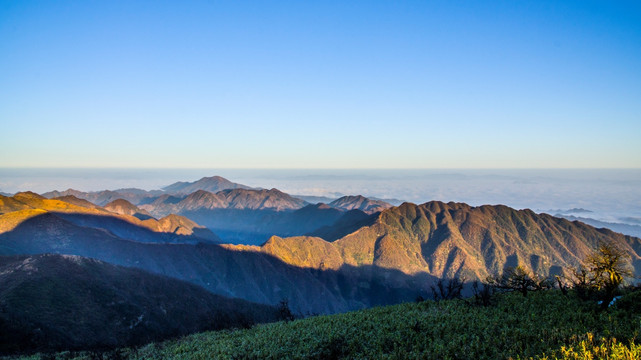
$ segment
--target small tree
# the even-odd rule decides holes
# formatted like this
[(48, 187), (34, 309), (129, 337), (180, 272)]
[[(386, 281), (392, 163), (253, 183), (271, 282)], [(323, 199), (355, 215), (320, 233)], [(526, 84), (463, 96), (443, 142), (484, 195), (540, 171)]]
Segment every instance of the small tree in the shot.
[(626, 277), (632, 277), (633, 273), (630, 268), (629, 255), (619, 247), (610, 242), (604, 242), (585, 260), (584, 268), (573, 270), (573, 282), (579, 296), (589, 297), (589, 294), (596, 293), (600, 300), (603, 308), (607, 308), (613, 299), (617, 291), (624, 281)]
[(501, 276), (490, 276), (487, 280), (488, 284), (497, 289), (508, 291), (519, 291), (525, 297), (529, 291), (536, 291), (550, 289), (553, 285), (549, 279), (530, 272), (521, 266), (514, 267), (516, 268), (508, 267)]
[(431, 285), (432, 294), (435, 301), (444, 300), (449, 300), (457, 298), (461, 298), (465, 279), (454, 278), (450, 279), (438, 279), (436, 286)]
[(478, 281), (474, 281), (472, 284), (472, 290), (476, 304), (484, 306), (488, 306), (491, 304), (492, 298), (494, 294), (494, 287), (486, 283), (481, 283), (480, 286)]
[(575, 268), (571, 270), (571, 278), (572, 286), (576, 292), (579, 297), (584, 300), (587, 300), (591, 298), (596, 295), (596, 287), (594, 286), (595, 280), (588, 271), (584, 268)]
[(278, 312), (279, 320), (283, 320), (287, 322), (292, 321), (296, 318), (295, 317), (290, 308), (287, 299), (282, 299), (279, 303), (277, 307), (278, 308)]

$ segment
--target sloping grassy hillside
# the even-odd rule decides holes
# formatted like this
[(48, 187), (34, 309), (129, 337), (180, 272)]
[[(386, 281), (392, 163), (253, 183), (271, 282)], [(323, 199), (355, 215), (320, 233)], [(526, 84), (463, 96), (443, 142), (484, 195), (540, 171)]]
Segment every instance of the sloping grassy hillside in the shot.
[[(476, 305), (473, 300), (410, 303), (329, 316), (321, 316), (286, 323), (282, 322), (256, 326), (251, 329), (202, 333), (167, 342), (152, 344), (136, 349), (123, 349), (103, 356), (121, 356), (134, 359), (162, 358), (167, 359), (328, 359), (343, 358), (366, 359), (470, 359), (549, 358), (588, 359), (592, 358), (637, 359), (641, 357), (641, 347), (637, 344), (641, 323), (641, 292), (637, 290), (620, 299), (618, 305), (599, 313), (595, 304), (582, 301), (571, 295), (565, 296), (559, 291), (532, 293), (525, 298), (518, 294), (498, 295), (491, 306)], [(60, 359), (74, 354), (58, 354)], [(78, 357), (91, 358), (89, 353)]]
[(45, 254), (30, 256), (0, 256), (0, 354), (32, 353), (36, 351), (58, 351), (67, 349), (105, 349), (143, 344), (201, 331), (247, 326), (257, 323), (277, 320), (279, 313), (275, 307), (221, 296), (213, 294), (198, 286), (172, 278), (151, 274), (138, 269), (121, 267), (83, 257), (57, 254)]

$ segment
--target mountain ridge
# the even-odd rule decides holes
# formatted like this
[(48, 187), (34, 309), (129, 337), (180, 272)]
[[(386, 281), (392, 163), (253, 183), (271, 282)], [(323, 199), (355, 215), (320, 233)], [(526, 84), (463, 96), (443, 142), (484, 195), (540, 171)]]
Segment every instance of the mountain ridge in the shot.
[(329, 203), (328, 205), (333, 207), (347, 211), (352, 210), (360, 210), (368, 214), (371, 214), (382, 211), (391, 207), (392, 205), (383, 201), (370, 199), (361, 195), (357, 195), (355, 196), (345, 196), (335, 200)]
[(168, 193), (179, 194), (189, 194), (199, 190), (203, 190), (215, 193), (219, 191), (230, 189), (252, 189), (251, 187), (241, 184), (232, 182), (220, 176), (213, 176), (209, 177), (204, 177), (193, 182), (182, 182), (180, 181), (166, 186), (161, 189)]
[[(306, 243), (313, 243), (314, 247), (300, 249), (301, 237), (283, 238), (272, 238), (260, 250), (266, 252), (296, 266), (318, 267), (320, 263), (334, 264), (333, 269), (344, 264), (353, 266), (372, 265), (400, 270), (409, 274), (424, 272), (439, 278), (458, 277), (462, 276), (468, 279), (483, 279), (489, 275), (499, 273), (506, 267), (520, 265), (531, 271), (547, 274), (554, 273), (578, 264), (589, 255), (599, 242), (616, 240), (631, 256), (637, 272), (641, 271), (641, 239), (623, 235), (604, 229), (597, 229), (579, 222), (572, 222), (545, 214), (539, 215), (530, 210), (516, 210), (503, 205), (474, 207), (461, 203), (431, 201), (420, 205), (408, 203), (381, 212), (374, 223), (362, 227), (334, 241), (321, 244), (319, 240), (305, 239)], [(295, 251), (305, 251), (305, 261), (289, 261)]]
[[(178, 215), (164, 217), (159, 220), (147, 215), (141, 219), (132, 215), (115, 213), (81, 199), (68, 195), (63, 198), (72, 200), (67, 203), (60, 198), (48, 199), (40, 195), (30, 192), (25, 193), (17, 193), (11, 198), (0, 196), (0, 233), (12, 230), (16, 226), (30, 218), (45, 213), (54, 213), (82, 226), (92, 227), (96, 226), (112, 232), (118, 233), (122, 236), (144, 238), (151, 242), (158, 242), (182, 240), (195, 242), (200, 241), (209, 241), (220, 242), (220, 239), (214, 233), (190, 220)], [(122, 199), (118, 204), (124, 204), (127, 208), (136, 207)], [(173, 229), (170, 234), (166, 229)]]

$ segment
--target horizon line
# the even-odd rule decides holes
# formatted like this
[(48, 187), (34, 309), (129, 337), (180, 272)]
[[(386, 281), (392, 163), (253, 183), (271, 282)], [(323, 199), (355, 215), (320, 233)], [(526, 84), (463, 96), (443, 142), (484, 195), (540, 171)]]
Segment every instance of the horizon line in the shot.
[(641, 170), (641, 167), (419, 167), (414, 168), (402, 167), (381, 167), (377, 168), (369, 167), (269, 167), (133, 167), (129, 166), (119, 167), (115, 166), (111, 167), (73, 166), (23, 166), (19, 167), (11, 166), (0, 166), (0, 170), (343, 170), (435, 170)]

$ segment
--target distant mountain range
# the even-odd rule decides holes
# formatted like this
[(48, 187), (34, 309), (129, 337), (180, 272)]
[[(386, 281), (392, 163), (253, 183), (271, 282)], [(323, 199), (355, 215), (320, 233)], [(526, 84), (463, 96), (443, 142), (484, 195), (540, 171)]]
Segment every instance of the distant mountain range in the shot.
[(593, 211), (581, 208), (573, 208), (569, 209), (551, 209), (543, 211), (543, 212), (551, 214), (556, 214), (560, 213), (565, 214), (582, 214), (593, 213)]
[[(610, 222), (602, 221), (590, 218), (576, 216), (564, 214), (557, 214), (554, 216), (565, 218), (571, 221), (580, 221), (586, 224), (599, 228), (606, 228), (614, 231), (633, 236), (641, 237), (641, 225), (635, 225), (623, 223), (615, 222)], [(630, 219), (627, 220), (631, 223)]]
[[(577, 266), (601, 241), (614, 241), (631, 255), (637, 275), (641, 267), (641, 240), (584, 224), (526, 210), (519, 211), (503, 206), (473, 207), (459, 203), (430, 202), (420, 205), (408, 203), (369, 215), (359, 210), (342, 211), (323, 204), (311, 205), (292, 211), (280, 211), (288, 216), (271, 220), (285, 219), (302, 227), (310, 220), (315, 227), (319, 214), (326, 214), (329, 225), (316, 229), (315, 236), (271, 237), (262, 246), (198, 244), (184, 240), (179, 244), (145, 240), (142, 224), (114, 222), (114, 216), (127, 216), (47, 211), (56, 200), (43, 199), (34, 194), (21, 194), (1, 200), (15, 211), (0, 216), (1, 223), (7, 217), (16, 217), (25, 211), (34, 213), (17, 221), (0, 236), (0, 254), (35, 254), (52, 252), (90, 257), (116, 264), (135, 267), (193, 282), (215, 293), (271, 304), (287, 298), (297, 311), (318, 313), (335, 312), (410, 299), (420, 293), (425, 294), (433, 279), (447, 277), (463, 277), (472, 281), (500, 272), (506, 267), (520, 265), (542, 274), (561, 274), (570, 266)], [(46, 209), (22, 209), (19, 203), (25, 205), (25, 197)], [(223, 209), (241, 214), (247, 214), (244, 209)], [(373, 296), (372, 286), (385, 292)], [(54, 203), (57, 209), (66, 208), (63, 204)], [(272, 190), (260, 190), (265, 195)], [(202, 197), (212, 193), (201, 192)]]
[[(333, 313), (412, 300), (418, 296), (429, 297), (430, 285), (442, 278), (484, 279), (516, 264), (543, 275), (567, 274), (569, 268), (580, 264), (601, 242), (612, 242), (629, 254), (635, 274), (641, 276), (641, 239), (554, 216), (499, 205), (474, 207), (463, 203), (431, 201), (423, 204), (404, 203), (398, 206), (361, 196), (345, 196), (326, 203), (310, 203), (275, 189), (252, 189), (215, 176), (190, 183), (175, 183), (160, 191), (129, 189), (86, 193), (73, 190), (47, 193), (48, 198), (28, 191), (0, 198), (0, 286), (0, 333), (11, 340), (0, 345), (7, 351), (17, 351), (10, 342), (45, 350), (65, 343), (67, 348), (133, 343), (209, 327), (204, 319), (220, 319), (220, 309), (235, 315), (224, 321), (268, 321), (271, 317), (259, 318), (251, 309), (263, 309), (269, 314), (273, 309), (226, 299), (236, 298), (274, 306), (287, 299), (295, 314)], [(72, 322), (55, 321), (63, 311), (72, 318), (86, 319), (77, 330), (67, 330)], [(168, 315), (181, 303), (199, 306), (184, 314)], [(90, 319), (76, 303), (85, 303), (98, 314)], [(99, 322), (118, 334), (111, 337), (95, 326)], [(59, 312), (45, 312), (47, 304), (60, 304)], [(48, 287), (44, 284), (63, 284), (67, 287)], [(62, 299), (70, 298), (66, 309)], [(34, 292), (44, 294), (40, 300)], [(38, 331), (49, 335), (32, 335)]]
[(55, 190), (41, 194), (44, 198), (58, 198), (71, 195), (77, 198), (86, 200), (96, 205), (103, 206), (113, 201), (120, 199), (124, 199), (137, 205), (146, 199), (159, 196), (165, 193), (161, 191), (147, 191), (139, 189), (124, 189), (112, 191), (110, 190), (106, 190), (95, 192), (87, 192), (71, 189), (60, 191)]
[[(329, 204), (320, 203), (313, 205), (275, 189), (268, 190), (244, 189), (237, 188), (224, 190), (214, 193), (203, 190), (198, 190), (186, 196), (165, 194), (139, 207), (158, 217), (171, 213), (180, 214), (208, 227), (227, 242), (260, 245), (273, 235), (288, 236), (313, 233), (321, 228), (334, 225), (348, 210), (356, 209), (365, 214), (371, 214), (392, 206), (381, 201), (374, 201), (361, 196), (347, 196), (340, 198)], [(354, 213), (349, 216), (354, 219)]]
[(142, 208), (147, 209), (152, 213), (158, 215), (164, 215), (168, 213), (179, 213), (187, 211), (219, 209), (250, 210), (263, 210), (282, 211), (299, 209), (308, 204), (304, 201), (293, 197), (276, 189), (266, 190), (228, 189), (214, 193), (204, 190), (198, 190), (188, 195), (177, 202), (176, 196), (164, 197), (162, 201), (156, 200), (149, 204), (142, 205)]
[[(258, 245), (263, 243), (272, 235), (285, 236), (318, 233), (319, 229), (331, 226), (350, 210), (358, 210), (370, 214), (389, 208), (390, 204), (383, 201), (370, 199), (360, 196), (346, 196), (330, 201), (328, 205), (312, 205), (306, 201), (274, 189), (256, 189), (230, 181), (219, 176), (203, 178), (194, 182), (178, 182), (165, 187), (161, 190), (148, 191), (132, 188), (110, 191), (86, 192), (70, 189), (62, 192), (54, 191), (43, 194), (46, 198), (62, 199), (69, 196), (68, 201), (77, 205), (82, 200), (87, 200), (94, 206), (98, 205), (109, 211), (131, 216), (144, 220), (154, 217), (159, 218), (172, 214), (183, 215), (209, 228), (226, 242)], [(89, 202), (79, 206), (90, 207)], [(354, 213), (347, 218), (354, 218)]]
[(200, 331), (247, 326), (258, 322), (275, 321), (278, 317), (277, 309), (269, 306), (215, 295), (195, 285), (171, 278), (151, 274), (135, 268), (125, 268), (78, 256), (45, 254), (39, 255), (0, 256), (0, 354), (26, 352), (102, 348), (141, 344)]

